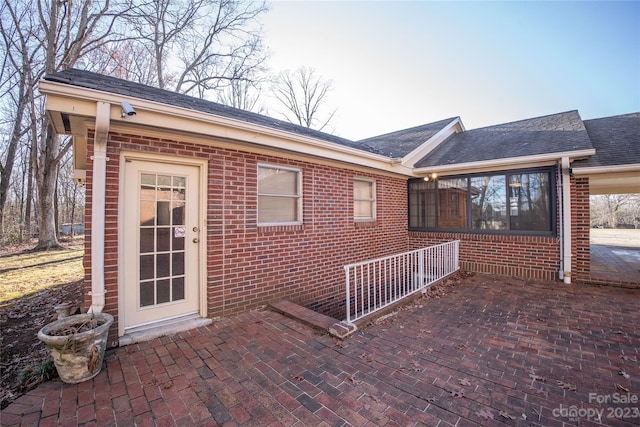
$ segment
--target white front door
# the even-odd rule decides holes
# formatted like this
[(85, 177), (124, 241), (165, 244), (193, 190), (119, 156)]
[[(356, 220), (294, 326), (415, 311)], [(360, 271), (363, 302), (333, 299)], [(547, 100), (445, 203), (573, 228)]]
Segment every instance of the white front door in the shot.
[(121, 259), (123, 263), (122, 286), (124, 311), (123, 316), (125, 330), (159, 321), (199, 313), (199, 253), (200, 223), (199, 218), (200, 170), (197, 166), (163, 163), (125, 158), (123, 186), (124, 196), (123, 255)]

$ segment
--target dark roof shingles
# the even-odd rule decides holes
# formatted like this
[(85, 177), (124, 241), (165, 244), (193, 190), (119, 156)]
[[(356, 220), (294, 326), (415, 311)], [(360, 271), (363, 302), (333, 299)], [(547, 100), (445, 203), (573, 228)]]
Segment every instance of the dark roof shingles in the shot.
[(517, 157), (584, 150), (593, 148), (583, 123), (577, 111), (571, 111), (471, 130), (455, 134), (414, 165), (419, 168), (426, 167), (487, 161)]
[(587, 132), (596, 151), (595, 155), (587, 159), (577, 161), (573, 163), (573, 168), (582, 167), (596, 167), (635, 164), (640, 164), (640, 112), (588, 120), (584, 121)]
[(343, 138), (259, 114), (182, 94), (83, 70), (69, 69), (43, 77), (46, 81), (58, 82), (80, 87), (113, 93), (118, 95), (127, 96), (162, 103), (242, 121), (321, 140), (381, 155), (375, 148)]
[(426, 142), (441, 130), (458, 118), (454, 117), (435, 122), (369, 138), (358, 141), (357, 143), (377, 149), (381, 153), (392, 158), (405, 156)]

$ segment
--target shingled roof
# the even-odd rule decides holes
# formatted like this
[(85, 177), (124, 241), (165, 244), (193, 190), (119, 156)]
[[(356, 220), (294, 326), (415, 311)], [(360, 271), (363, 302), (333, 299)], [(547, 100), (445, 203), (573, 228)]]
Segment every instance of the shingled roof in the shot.
[(356, 142), (330, 134), (318, 131), (263, 115), (254, 113), (186, 95), (87, 71), (75, 69), (69, 69), (52, 74), (46, 75), (43, 80), (55, 82), (146, 100), (211, 114), (223, 117), (235, 119), (254, 124), (309, 137), (377, 154), (382, 154), (376, 149), (361, 142)]
[(601, 167), (631, 164), (640, 164), (640, 112), (583, 121), (587, 132), (596, 151), (595, 155), (587, 159), (574, 162), (573, 167)]
[(441, 130), (459, 117), (453, 117), (436, 122), (422, 125), (369, 138), (358, 141), (357, 144), (363, 144), (364, 147), (372, 147), (382, 154), (392, 158), (403, 157), (411, 152), (426, 142)]
[(561, 113), (471, 130), (454, 134), (448, 139), (422, 159), (415, 164), (417, 168), (477, 162), (518, 157), (593, 149), (592, 145), (584, 125), (577, 111), (569, 111)]

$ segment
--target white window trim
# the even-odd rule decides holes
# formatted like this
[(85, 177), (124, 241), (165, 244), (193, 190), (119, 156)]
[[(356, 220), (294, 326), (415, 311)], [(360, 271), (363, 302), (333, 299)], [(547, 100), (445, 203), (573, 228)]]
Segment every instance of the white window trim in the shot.
[[(376, 180), (368, 178), (358, 177), (354, 177), (353, 180), (354, 184), (355, 181), (366, 182), (372, 185), (372, 199), (356, 199), (354, 195), (353, 199), (353, 220), (356, 222), (368, 222), (375, 221), (377, 217), (377, 191)], [(366, 201), (372, 203), (372, 217), (355, 217), (355, 201)]]
[[(257, 178), (256, 180), (256, 205), (257, 209), (256, 214), (257, 226), (272, 226), (295, 225), (299, 225), (303, 223), (302, 217), (303, 213), (303, 203), (302, 170), (298, 168), (290, 167), (275, 164), (259, 163), (258, 162), (256, 170), (256, 178), (258, 177), (260, 168), (265, 168), (285, 170), (297, 173), (297, 180), (298, 196), (284, 196), (277, 194), (261, 194), (259, 191), (259, 183)], [(260, 200), (260, 196), (267, 196), (289, 198), (297, 198), (297, 211), (296, 215), (298, 220), (294, 221), (272, 222), (259, 222)]]

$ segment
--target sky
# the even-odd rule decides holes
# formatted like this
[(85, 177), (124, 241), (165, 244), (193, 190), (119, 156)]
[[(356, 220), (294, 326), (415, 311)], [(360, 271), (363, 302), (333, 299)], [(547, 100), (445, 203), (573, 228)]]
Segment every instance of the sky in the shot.
[(270, 52), (269, 65), (272, 71), (310, 67), (333, 84), (326, 103), (330, 110), (337, 109), (330, 131), (345, 138), (357, 140), (460, 115), (466, 130), (577, 109), (583, 120), (640, 111), (640, 2), (537, 2), (323, 1), (277, 1), (270, 2), (270, 11), (262, 17), (265, 44)]

